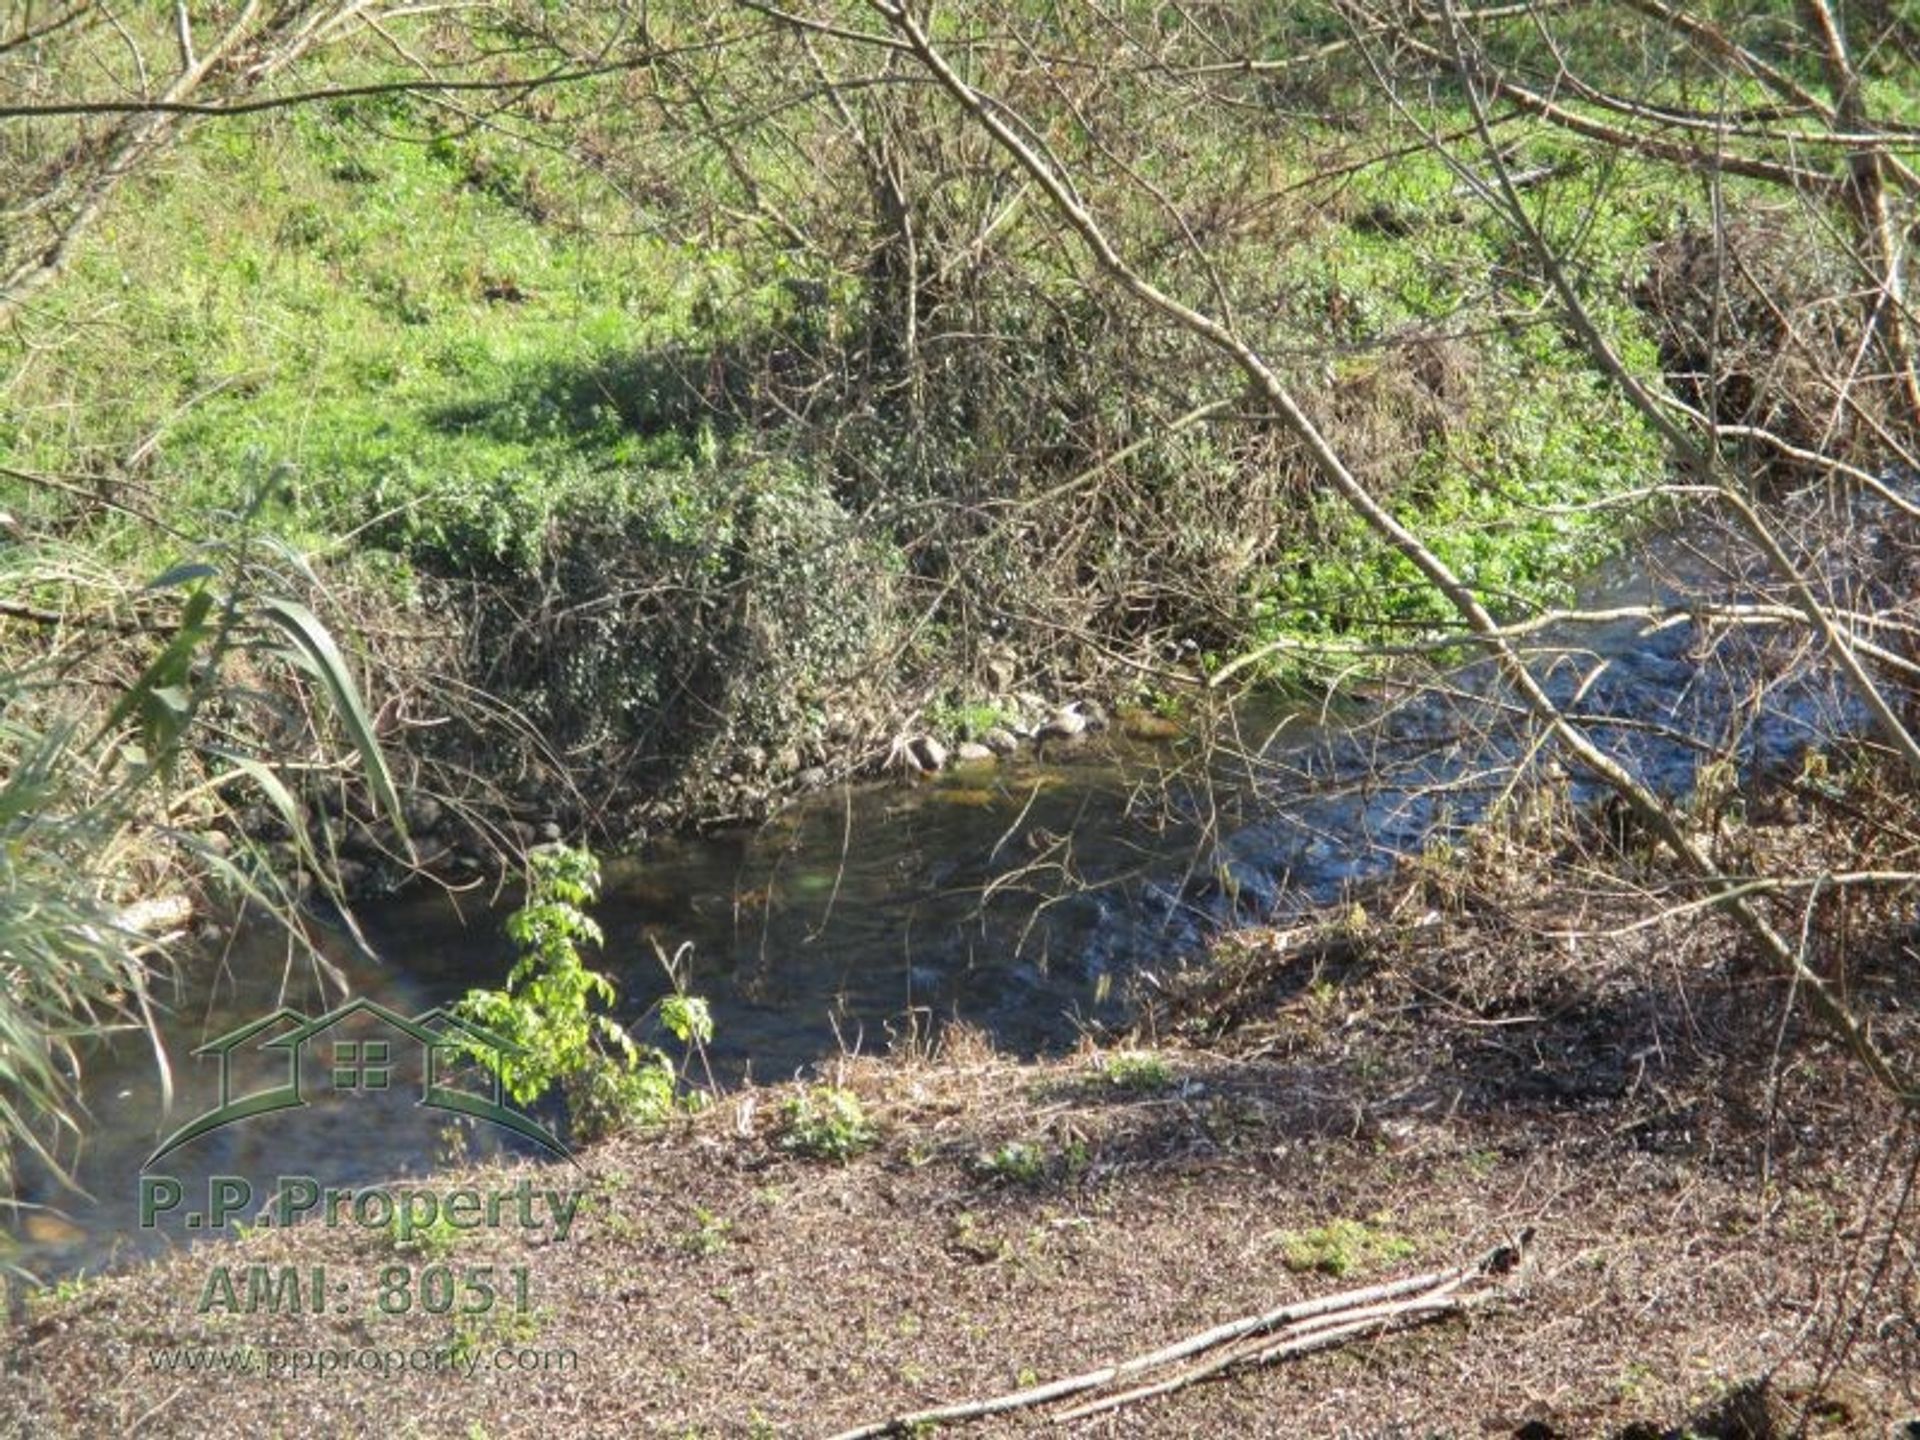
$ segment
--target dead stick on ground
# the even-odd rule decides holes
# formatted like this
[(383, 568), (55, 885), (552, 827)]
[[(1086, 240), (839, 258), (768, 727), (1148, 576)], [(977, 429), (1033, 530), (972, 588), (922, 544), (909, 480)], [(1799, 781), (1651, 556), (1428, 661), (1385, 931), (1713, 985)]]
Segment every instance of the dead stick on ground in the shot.
[(1254, 1368), (1398, 1328), (1426, 1322), (1463, 1311), (1474, 1301), (1451, 1294), (1442, 1296), (1423, 1296), (1374, 1308), (1362, 1316), (1259, 1345), (1242, 1342), (1228, 1352), (1160, 1381), (1093, 1400), (1050, 1417), (1055, 1424), (1064, 1423), (1099, 1414), (1179, 1389), (1236, 1368)]
[[(1474, 1280), (1508, 1273), (1519, 1265), (1532, 1234), (1528, 1232), (1512, 1243), (1498, 1246), (1470, 1265), (1295, 1303), (1217, 1326), (1148, 1353), (1064, 1379), (985, 1399), (960, 1403), (868, 1423), (833, 1436), (833, 1440), (857, 1440), (1039, 1406), (1128, 1380), (1205, 1351), (1255, 1336), (1263, 1339), (1260, 1347), (1236, 1346), (1232, 1353), (1142, 1389), (1106, 1399), (1056, 1418), (1065, 1419), (1187, 1384), (1238, 1363), (1264, 1364), (1408, 1321), (1463, 1309), (1468, 1302), (1454, 1293)], [(1275, 1331), (1288, 1332), (1277, 1342), (1272, 1338)]]

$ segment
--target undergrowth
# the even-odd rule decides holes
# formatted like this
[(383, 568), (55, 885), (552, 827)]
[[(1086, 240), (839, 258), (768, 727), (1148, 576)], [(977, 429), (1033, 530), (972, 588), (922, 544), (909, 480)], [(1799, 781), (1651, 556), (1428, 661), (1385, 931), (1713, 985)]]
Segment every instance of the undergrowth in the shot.
[[(0, 457), (23, 475), (91, 477), (166, 513), (219, 513), (267, 472), (285, 476), (264, 523), (343, 574), (376, 629), (440, 635), (422, 670), (447, 670), (525, 717), (444, 758), (456, 768), (530, 769), (528, 734), (681, 815), (751, 812), (802, 767), (885, 750), (890, 731), (918, 712), (954, 740), (1006, 715), (1008, 674), (1030, 690), (1165, 688), (1168, 666), (1289, 683), (1350, 669), (1352, 646), (1444, 628), (1450, 616), (1405, 560), (1315, 490), (1309, 463), (1263, 416), (1227, 412), (1181, 428), (1170, 419), (1233, 395), (1205, 355), (1108, 301), (1031, 206), (978, 246), (981, 209), (1002, 203), (993, 156), (930, 98), (910, 93), (842, 122), (786, 102), (778, 42), (743, 47), (734, 83), (689, 97), (669, 71), (557, 86), (498, 126), (473, 129), (418, 95), (368, 96), (200, 125), (123, 191), (58, 284), (0, 340)], [(1117, 176), (1092, 135), (1060, 142), (1117, 239), (1171, 292), (1218, 291), (1252, 340), (1280, 358), (1353, 469), (1503, 614), (1548, 605), (1650, 511), (1598, 503), (1659, 480), (1656, 439), (1561, 333), (1526, 258), (1422, 136), (1462, 129), (1466, 110), (1443, 87), (1393, 107), (1374, 94), (1351, 121), (1297, 120), (1277, 147), (1259, 115), (1225, 105), (1169, 110), (1149, 82), (1130, 76), (1101, 101), (1137, 124), (1141, 173), (1160, 197)], [(1526, 200), (1634, 371), (1653, 380), (1665, 356), (1634, 298), (1651, 250), (1705, 203), (1675, 172), (1557, 131), (1529, 130), (1508, 163), (1542, 176)], [(861, 146), (897, 154), (915, 183), (912, 260), (875, 206)], [(73, 489), (12, 479), (0, 496), (27, 528), (72, 525)], [(112, 564), (151, 568), (154, 531), (90, 514), (87, 543)], [(328, 48), (313, 84), (381, 79), (392, 56), (371, 40)], [(1359, 71), (1331, 66), (1279, 86), (1272, 103), (1367, 95)], [(438, 29), (429, 50), (445, 65), (477, 64), (492, 34)], [(1285, 46), (1333, 21), (1304, 12), (1255, 27)], [(1079, 18), (1060, 15), (1060, 48), (1096, 43)], [(1059, 96), (1014, 89), (1007, 102), (1043, 112)], [(563, 45), (574, 32), (550, 15), (531, 31)], [(712, 110), (702, 127), (675, 129), (684, 104)]]

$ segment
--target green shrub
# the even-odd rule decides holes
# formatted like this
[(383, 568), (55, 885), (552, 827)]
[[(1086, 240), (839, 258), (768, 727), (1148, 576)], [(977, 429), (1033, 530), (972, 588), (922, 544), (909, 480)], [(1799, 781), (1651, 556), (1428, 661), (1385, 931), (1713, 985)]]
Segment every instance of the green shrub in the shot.
[[(599, 893), (599, 864), (589, 851), (555, 844), (532, 852), (526, 903), (507, 920), (507, 932), (521, 952), (503, 990), (473, 989), (458, 1005), (457, 1012), (518, 1048), (508, 1055), (476, 1042), (469, 1053), (500, 1077), (508, 1095), (521, 1104), (531, 1103), (559, 1084), (564, 1093), (575, 1138), (588, 1141), (632, 1123), (659, 1123), (675, 1109), (680, 1089), (677, 1068), (663, 1051), (637, 1044), (622, 1026), (593, 1006), (613, 1003), (616, 993), (611, 979), (584, 966), (579, 947), (603, 942), (600, 927), (584, 912)], [(661, 1020), (682, 1044), (703, 1044), (712, 1037), (711, 1020), (704, 1000), (677, 994), (661, 1006)]]

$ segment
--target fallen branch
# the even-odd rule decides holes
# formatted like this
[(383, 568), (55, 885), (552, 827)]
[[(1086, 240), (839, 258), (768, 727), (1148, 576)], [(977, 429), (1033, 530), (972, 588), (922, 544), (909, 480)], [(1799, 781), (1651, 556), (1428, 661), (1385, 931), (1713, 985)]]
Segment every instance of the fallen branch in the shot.
[(1057, 1424), (1165, 1393), (1236, 1368), (1251, 1368), (1461, 1312), (1485, 1300), (1487, 1292), (1463, 1293), (1476, 1282), (1507, 1275), (1518, 1269), (1533, 1235), (1529, 1230), (1512, 1242), (1494, 1248), (1471, 1264), (1291, 1304), (1211, 1328), (1151, 1352), (1067, 1378), (984, 1399), (962, 1402), (864, 1424), (836, 1435), (832, 1440), (859, 1440), (1036, 1407), (1141, 1379), (1205, 1352), (1214, 1352), (1198, 1363), (1053, 1414)]
[(1417, 1297), (1367, 1309), (1353, 1319), (1328, 1324), (1339, 1315), (1299, 1328), (1306, 1332), (1268, 1343), (1239, 1342), (1224, 1353), (1166, 1379), (1093, 1400), (1050, 1417), (1056, 1425), (1088, 1417), (1171, 1392), (1234, 1369), (1252, 1368), (1343, 1344), (1347, 1341), (1417, 1324), (1462, 1311), (1469, 1301), (1449, 1294)]

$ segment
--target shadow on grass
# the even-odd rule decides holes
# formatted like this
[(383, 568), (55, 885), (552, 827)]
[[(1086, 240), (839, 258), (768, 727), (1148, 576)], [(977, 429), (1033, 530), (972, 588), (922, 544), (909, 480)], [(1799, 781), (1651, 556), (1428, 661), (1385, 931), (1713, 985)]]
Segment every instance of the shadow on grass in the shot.
[(483, 435), (499, 440), (560, 439), (593, 448), (627, 435), (649, 440), (675, 435), (691, 438), (704, 432), (723, 437), (782, 413), (774, 397), (801, 381), (814, 362), (789, 336), (765, 330), (707, 345), (680, 345), (606, 353), (579, 362), (548, 363), (524, 374), (502, 394), (435, 407), (426, 414), (429, 425), (445, 433)]

